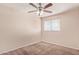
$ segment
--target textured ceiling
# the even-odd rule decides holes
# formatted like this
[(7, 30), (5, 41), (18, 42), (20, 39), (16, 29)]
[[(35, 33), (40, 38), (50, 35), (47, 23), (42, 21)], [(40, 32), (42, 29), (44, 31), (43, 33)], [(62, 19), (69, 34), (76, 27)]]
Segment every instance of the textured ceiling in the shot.
[[(54, 13), (43, 13), (42, 18), (43, 16), (47, 16), (54, 15), (55, 14), (64, 12), (71, 9), (79, 6), (79, 3), (53, 3), (53, 6), (46, 9), (52, 11)], [(35, 8), (31, 6), (27, 3), (7, 3), (3, 4), (0, 4), (1, 5), (7, 6), (8, 7), (13, 8), (19, 12), (23, 12), (27, 13), (28, 11), (35, 10)], [(34, 13), (30, 13), (30, 15), (36, 15), (35, 11)], [(48, 3), (43, 3), (42, 5), (43, 7)], [(33, 3), (37, 6), (39, 5), (37, 3)], [(28, 14), (29, 14), (29, 13), (28, 12)]]

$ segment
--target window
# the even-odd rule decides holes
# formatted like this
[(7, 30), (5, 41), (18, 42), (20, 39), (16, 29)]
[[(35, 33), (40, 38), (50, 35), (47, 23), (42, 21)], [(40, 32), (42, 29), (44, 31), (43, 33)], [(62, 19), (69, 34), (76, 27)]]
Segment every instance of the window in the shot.
[(50, 20), (44, 21), (44, 31), (60, 31), (60, 20), (58, 19), (56, 20)]

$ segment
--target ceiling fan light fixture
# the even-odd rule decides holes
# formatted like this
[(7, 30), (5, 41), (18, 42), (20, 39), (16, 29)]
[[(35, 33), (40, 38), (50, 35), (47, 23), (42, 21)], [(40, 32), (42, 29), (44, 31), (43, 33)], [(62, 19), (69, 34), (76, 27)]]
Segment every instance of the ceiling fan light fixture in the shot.
[(38, 11), (36, 12), (37, 16), (40, 12)]
[(43, 15), (44, 12), (42, 11), (41, 10), (40, 15)]
[(37, 11), (36, 14), (39, 15), (43, 15), (43, 11), (41, 10), (42, 11)]

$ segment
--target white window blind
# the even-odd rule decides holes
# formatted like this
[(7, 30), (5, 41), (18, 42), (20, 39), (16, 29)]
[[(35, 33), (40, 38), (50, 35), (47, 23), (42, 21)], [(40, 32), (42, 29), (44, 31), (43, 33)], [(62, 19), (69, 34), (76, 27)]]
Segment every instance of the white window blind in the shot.
[(50, 20), (44, 21), (44, 31), (60, 31), (60, 20), (58, 19), (54, 19), (56, 20)]

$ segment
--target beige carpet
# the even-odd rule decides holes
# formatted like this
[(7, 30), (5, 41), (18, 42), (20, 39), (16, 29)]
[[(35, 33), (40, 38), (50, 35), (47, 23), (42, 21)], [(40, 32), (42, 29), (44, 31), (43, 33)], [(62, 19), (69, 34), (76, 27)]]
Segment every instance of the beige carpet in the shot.
[(16, 50), (5, 53), (1, 54), (4, 55), (79, 55), (79, 50), (77, 50), (65, 47), (53, 44), (52, 44), (45, 42), (41, 42), (28, 46), (21, 48), (20, 48)]

